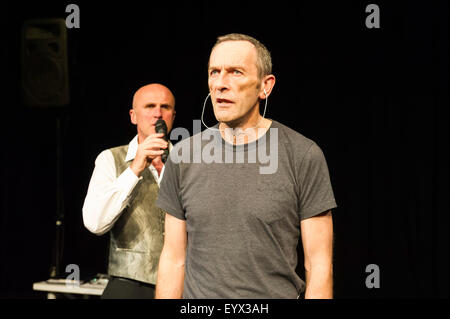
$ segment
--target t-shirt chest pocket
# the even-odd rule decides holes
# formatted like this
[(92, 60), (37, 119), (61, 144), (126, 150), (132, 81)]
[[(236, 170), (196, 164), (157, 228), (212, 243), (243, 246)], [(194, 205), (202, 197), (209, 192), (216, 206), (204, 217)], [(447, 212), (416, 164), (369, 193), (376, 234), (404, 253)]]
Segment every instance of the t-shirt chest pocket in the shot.
[(295, 188), (294, 184), (289, 180), (280, 178), (280, 176), (276, 174), (266, 175), (262, 174), (258, 177), (257, 184), (257, 203), (255, 209), (251, 212), (255, 217), (269, 224), (286, 217), (289, 212), (296, 211), (297, 205), (297, 197), (294, 190)]

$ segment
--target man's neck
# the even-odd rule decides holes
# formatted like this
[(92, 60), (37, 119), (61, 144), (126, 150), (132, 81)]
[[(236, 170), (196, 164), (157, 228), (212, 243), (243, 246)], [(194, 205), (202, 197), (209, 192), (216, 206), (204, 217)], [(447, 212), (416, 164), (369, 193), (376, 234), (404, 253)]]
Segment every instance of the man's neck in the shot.
[(258, 119), (252, 123), (248, 122), (242, 126), (229, 124), (223, 122), (219, 124), (219, 128), (222, 138), (229, 143), (234, 145), (247, 144), (252, 142), (256, 140), (265, 134), (270, 127), (272, 122), (270, 119), (266, 119), (259, 115)]
[(137, 138), (137, 143), (140, 144), (148, 137), (144, 135), (141, 135), (138, 131)]
[(164, 165), (160, 156), (154, 158), (151, 163), (157, 171), (158, 173), (158, 177), (161, 173), (162, 169)]

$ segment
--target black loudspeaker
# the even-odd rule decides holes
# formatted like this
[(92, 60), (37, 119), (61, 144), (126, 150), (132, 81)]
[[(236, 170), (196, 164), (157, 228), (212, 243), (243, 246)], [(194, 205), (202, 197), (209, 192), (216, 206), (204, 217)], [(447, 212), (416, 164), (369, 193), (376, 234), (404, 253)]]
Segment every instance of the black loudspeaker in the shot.
[(65, 19), (41, 19), (39, 20), (29, 20), (24, 22), (22, 33), (22, 91), (24, 104), (31, 107), (61, 107), (69, 104), (69, 84), (67, 54), (67, 36)]

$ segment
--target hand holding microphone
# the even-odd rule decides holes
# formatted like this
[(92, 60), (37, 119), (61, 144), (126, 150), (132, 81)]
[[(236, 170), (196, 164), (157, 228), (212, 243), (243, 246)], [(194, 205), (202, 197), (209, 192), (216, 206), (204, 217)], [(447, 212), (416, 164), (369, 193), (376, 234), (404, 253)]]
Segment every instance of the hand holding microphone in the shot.
[[(168, 152), (167, 131), (167, 127), (162, 119), (157, 121), (156, 126), (156, 134), (150, 134), (143, 142), (139, 144), (137, 150), (136, 155), (133, 161), (130, 166), (130, 169), (139, 177), (145, 169), (149, 167), (153, 159), (161, 155), (163, 163), (167, 159)], [(164, 134), (160, 129), (161, 133), (158, 133), (158, 126), (160, 127), (163, 125), (161, 123), (158, 125), (158, 121), (162, 121), (166, 130)], [(165, 157), (164, 154), (167, 154)]]
[[(168, 142), (167, 130), (167, 126), (164, 120), (160, 119), (158, 119), (155, 125), (155, 129), (156, 133), (162, 133), (165, 135), (162, 137), (164, 140), (164, 141)], [(168, 157), (169, 153), (169, 151), (167, 147), (166, 149), (165, 147), (164, 152), (161, 156), (163, 163), (165, 163)]]

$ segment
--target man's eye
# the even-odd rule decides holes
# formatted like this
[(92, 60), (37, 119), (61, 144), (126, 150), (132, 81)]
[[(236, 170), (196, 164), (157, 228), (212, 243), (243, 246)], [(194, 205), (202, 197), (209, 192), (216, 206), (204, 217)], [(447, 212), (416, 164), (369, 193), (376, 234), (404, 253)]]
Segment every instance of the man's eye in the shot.
[(210, 75), (215, 75), (219, 72), (216, 70), (212, 70), (210, 73)]
[(242, 72), (238, 70), (234, 70), (233, 73), (233, 74), (237, 75), (241, 75), (242, 73)]

